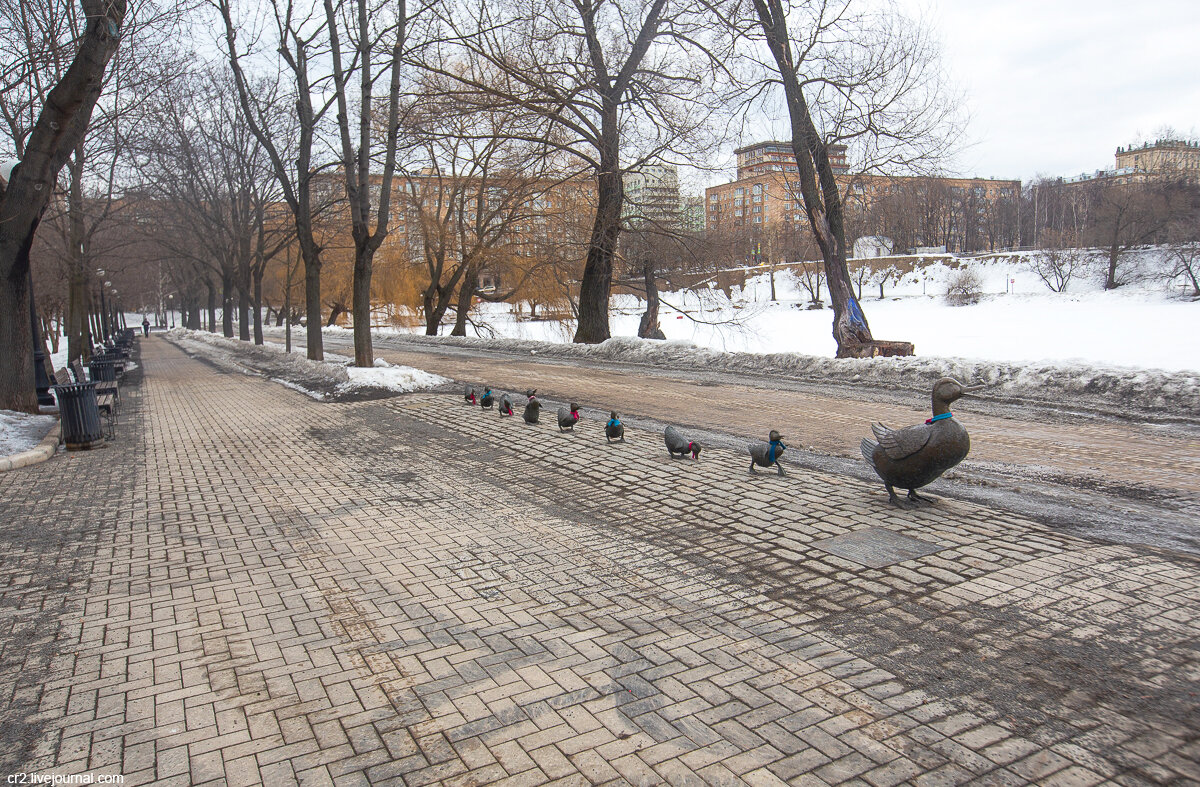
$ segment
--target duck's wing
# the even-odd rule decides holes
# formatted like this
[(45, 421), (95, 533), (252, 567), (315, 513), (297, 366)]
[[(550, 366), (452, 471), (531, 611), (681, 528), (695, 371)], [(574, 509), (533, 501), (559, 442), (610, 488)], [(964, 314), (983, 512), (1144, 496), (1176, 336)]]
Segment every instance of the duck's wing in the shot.
[(889, 459), (894, 460), (901, 460), (918, 452), (928, 443), (932, 432), (929, 425), (918, 425), (894, 430), (880, 423), (874, 423), (871, 428), (873, 433)]

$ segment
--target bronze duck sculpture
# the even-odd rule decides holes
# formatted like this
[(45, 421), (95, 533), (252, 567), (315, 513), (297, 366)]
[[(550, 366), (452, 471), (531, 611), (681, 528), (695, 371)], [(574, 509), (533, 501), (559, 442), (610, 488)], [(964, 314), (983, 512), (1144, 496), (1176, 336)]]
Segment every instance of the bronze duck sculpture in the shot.
[(673, 426), (667, 426), (664, 432), (664, 442), (673, 459), (677, 455), (681, 458), (690, 453), (693, 459), (697, 459), (702, 449), (700, 444), (688, 439)]
[(538, 424), (539, 422), (541, 403), (536, 397), (536, 389), (526, 390), (527, 401), (523, 413), (523, 418), (526, 424)]
[(748, 450), (751, 457), (751, 461), (749, 469), (752, 474), (756, 473), (755, 466), (768, 467), (775, 465), (778, 475), (786, 475), (778, 460), (786, 448), (778, 431), (771, 430), (768, 437), (768, 442), (759, 442), (748, 445)]
[(557, 412), (557, 416), (560, 432), (568, 430), (572, 431), (579, 419), (578, 404), (571, 402), (569, 411), (567, 408), (559, 408)]
[(896, 495), (894, 487), (909, 489), (907, 499), (912, 505), (930, 504), (934, 499), (919, 496), (915, 490), (930, 483), (963, 460), (969, 452), (970, 442), (966, 429), (952, 418), (950, 404), (969, 392), (981, 389), (985, 386), (965, 386), (951, 378), (941, 378), (934, 385), (932, 391), (932, 417), (922, 424), (894, 430), (878, 422), (870, 427), (877, 441), (862, 439), (860, 446), (862, 454), (884, 482), (891, 503), (903, 508), (910, 507)]
[(512, 399), (508, 393), (502, 393), (498, 401), (498, 412), (501, 417), (510, 416), (514, 414)]
[(620, 422), (617, 411), (611, 411), (609, 419), (605, 426), (606, 441), (611, 443), (614, 439), (620, 442), (625, 442), (624, 435), (624, 425)]

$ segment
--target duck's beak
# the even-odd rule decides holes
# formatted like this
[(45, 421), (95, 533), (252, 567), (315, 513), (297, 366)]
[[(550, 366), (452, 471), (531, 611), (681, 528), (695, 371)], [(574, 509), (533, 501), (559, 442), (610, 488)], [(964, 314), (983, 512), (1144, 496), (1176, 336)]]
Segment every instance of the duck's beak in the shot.
[(962, 389), (964, 393), (968, 393), (977, 391), (982, 390), (988, 387), (986, 384), (978, 384), (980, 385), (968, 386), (964, 386)]

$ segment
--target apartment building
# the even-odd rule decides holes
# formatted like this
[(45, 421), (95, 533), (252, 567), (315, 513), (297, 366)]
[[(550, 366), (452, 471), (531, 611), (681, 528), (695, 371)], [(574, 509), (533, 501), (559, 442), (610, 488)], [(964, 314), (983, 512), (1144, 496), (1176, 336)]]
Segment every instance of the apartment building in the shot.
[[(780, 229), (786, 232), (807, 232), (808, 224), (798, 178), (798, 168), (789, 145), (778, 142), (765, 142), (738, 149), (738, 177), (735, 181), (708, 188), (705, 194), (705, 227), (709, 232), (720, 231), (757, 235)], [(1001, 203), (1014, 203), (1020, 197), (1021, 181), (974, 178), (920, 177), (851, 174), (846, 163), (846, 146), (831, 146), (830, 155), (848, 218), (866, 216), (887, 200), (892, 211), (897, 203), (911, 205), (911, 212), (928, 211), (931, 202), (943, 203), (950, 225), (948, 234), (972, 235), (961, 227), (972, 222), (980, 223)], [(872, 231), (887, 233), (888, 227), (872, 227)]]
[(623, 179), (624, 197), (622, 214), (629, 226), (646, 225), (669, 229), (678, 227), (681, 220), (681, 203), (679, 187), (678, 171), (675, 166), (663, 164), (645, 164), (635, 169), (626, 172)]

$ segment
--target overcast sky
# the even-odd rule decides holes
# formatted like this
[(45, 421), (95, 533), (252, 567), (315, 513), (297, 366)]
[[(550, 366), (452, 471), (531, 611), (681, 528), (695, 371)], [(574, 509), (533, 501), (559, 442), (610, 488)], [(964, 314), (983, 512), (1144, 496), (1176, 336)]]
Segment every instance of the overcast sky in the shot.
[(945, 66), (966, 97), (971, 119), (968, 131), (970, 143), (953, 167), (962, 174), (1027, 179), (1039, 174), (1068, 175), (1112, 167), (1116, 147), (1154, 136), (1165, 126), (1192, 137), (1200, 128), (1200, 0), (968, 0), (900, 0), (905, 7), (923, 11), (942, 40)]

